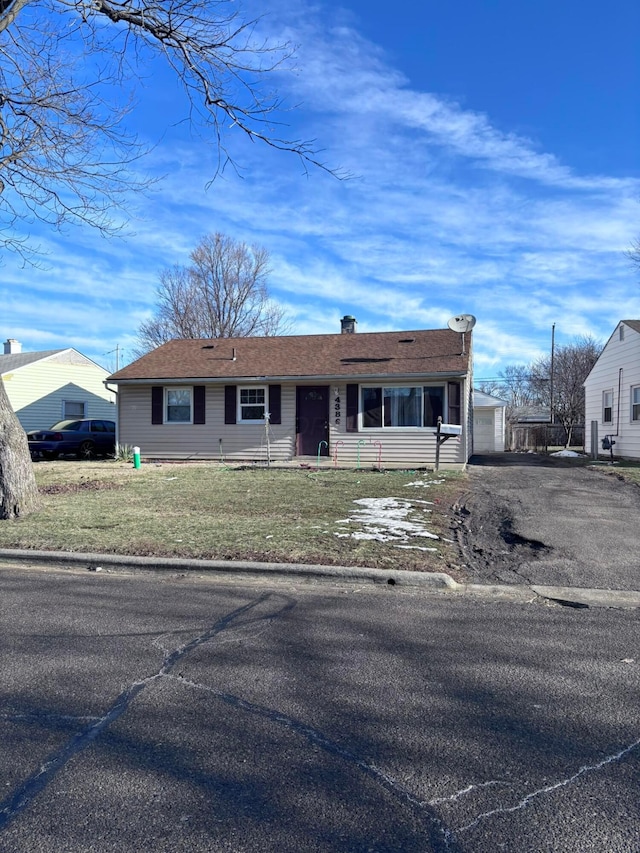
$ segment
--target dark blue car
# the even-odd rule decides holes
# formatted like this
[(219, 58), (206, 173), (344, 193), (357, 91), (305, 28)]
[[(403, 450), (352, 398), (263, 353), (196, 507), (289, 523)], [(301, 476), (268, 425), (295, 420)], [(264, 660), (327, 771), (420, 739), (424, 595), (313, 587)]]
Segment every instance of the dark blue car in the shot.
[(110, 420), (86, 419), (67, 419), (54, 424), (50, 429), (31, 431), (27, 433), (29, 447), (32, 457), (41, 456), (46, 459), (56, 459), (59, 455), (72, 454), (84, 459), (89, 459), (95, 456), (113, 454), (115, 450), (115, 422)]

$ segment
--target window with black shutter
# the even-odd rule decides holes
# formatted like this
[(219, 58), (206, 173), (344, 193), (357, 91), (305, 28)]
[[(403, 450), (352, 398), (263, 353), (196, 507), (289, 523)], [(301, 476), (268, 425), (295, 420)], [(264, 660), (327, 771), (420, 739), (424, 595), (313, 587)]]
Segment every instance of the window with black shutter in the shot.
[(205, 386), (194, 386), (193, 391), (193, 424), (206, 424), (206, 390)]
[(346, 432), (358, 432), (358, 384), (347, 384), (346, 389)]
[(269, 401), (270, 423), (273, 424), (282, 424), (281, 407), (281, 385), (269, 385)]
[(236, 424), (236, 393), (237, 385), (225, 385), (225, 424)]
[(151, 417), (152, 425), (162, 425), (164, 420), (163, 414), (164, 400), (164, 390), (162, 386), (152, 386), (151, 393), (152, 398), (151, 403)]

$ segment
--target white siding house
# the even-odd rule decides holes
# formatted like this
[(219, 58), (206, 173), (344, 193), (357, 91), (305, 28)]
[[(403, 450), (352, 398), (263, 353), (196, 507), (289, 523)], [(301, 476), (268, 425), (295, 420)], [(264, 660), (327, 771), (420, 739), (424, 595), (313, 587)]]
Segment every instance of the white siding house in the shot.
[(504, 452), (505, 448), (505, 440), (506, 422), (505, 415), (507, 402), (480, 391), (474, 390), (473, 395), (473, 453)]
[(618, 324), (584, 383), (585, 391), (585, 446), (588, 451), (592, 448), (592, 441), (597, 441), (598, 453), (609, 455), (610, 451), (601, 445), (605, 437), (614, 442), (613, 455), (640, 460), (640, 320), (622, 320)]
[(0, 355), (0, 373), (11, 405), (25, 431), (46, 428), (65, 418), (92, 418), (116, 420), (115, 394), (105, 388), (104, 382), (109, 375), (107, 371), (73, 348), (36, 352), (22, 352), (19, 342), (10, 339), (4, 343), (4, 354)]

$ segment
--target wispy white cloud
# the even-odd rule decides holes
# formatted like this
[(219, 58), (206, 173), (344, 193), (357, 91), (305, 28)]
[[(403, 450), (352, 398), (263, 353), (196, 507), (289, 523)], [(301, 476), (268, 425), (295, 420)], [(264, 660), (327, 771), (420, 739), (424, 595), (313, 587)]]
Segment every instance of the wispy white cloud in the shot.
[(450, 315), (467, 311), (479, 317), (474, 335), (477, 370), (536, 358), (545, 350), (552, 322), (558, 324), (559, 338), (589, 333), (606, 338), (621, 315), (640, 316), (637, 281), (623, 253), (635, 235), (640, 184), (636, 179), (580, 174), (534, 140), (493, 125), (489, 114), (469, 110), (446, 94), (417, 90), (391, 63), (380, 47), (362, 38), (353, 19), (339, 12), (283, 0), (281, 8), (263, 24), (299, 45), (296, 75), (280, 78), (288, 103), (302, 106), (286, 116), (296, 137), (320, 139), (326, 161), (353, 174), (347, 182), (313, 169), (307, 174), (296, 159), (240, 139), (235, 150), (243, 167), (239, 174), (229, 169), (205, 191), (214, 164), (210, 149), (178, 128), (171, 128), (170, 144), (157, 146), (148, 162), (153, 173), (166, 176), (148, 196), (131, 200), (135, 215), (126, 237), (106, 243), (86, 230), (59, 239), (45, 233), (42, 240), (49, 251), (49, 270), (21, 269), (17, 261), (6, 259), (0, 279), (0, 335), (27, 337), (47, 348), (66, 338), (86, 346), (94, 357), (112, 348), (114, 342), (131, 346), (139, 323), (152, 308), (159, 269), (184, 262), (202, 234), (217, 230), (267, 247), (272, 254), (272, 294), (287, 309), (299, 333), (337, 331), (341, 314), (355, 313), (361, 330), (442, 327)]

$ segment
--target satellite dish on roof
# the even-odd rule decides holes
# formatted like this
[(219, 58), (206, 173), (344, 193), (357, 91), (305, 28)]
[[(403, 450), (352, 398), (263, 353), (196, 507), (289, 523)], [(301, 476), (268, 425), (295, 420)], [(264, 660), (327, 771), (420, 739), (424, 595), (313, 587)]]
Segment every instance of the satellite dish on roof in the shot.
[(476, 323), (476, 319), (474, 315), (470, 314), (462, 314), (450, 318), (448, 322), (448, 326), (451, 330), (462, 333), (467, 332), (472, 330)]
[(450, 318), (448, 322), (448, 328), (456, 332), (461, 333), (462, 345), (462, 355), (466, 354), (464, 333), (472, 330), (476, 323), (476, 319), (474, 315), (470, 314), (461, 314)]

